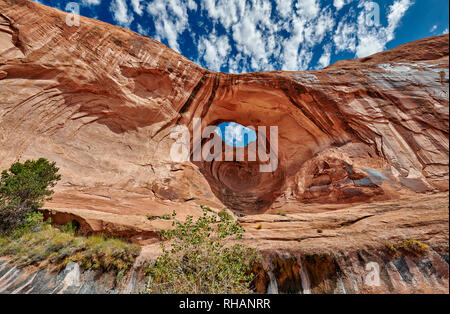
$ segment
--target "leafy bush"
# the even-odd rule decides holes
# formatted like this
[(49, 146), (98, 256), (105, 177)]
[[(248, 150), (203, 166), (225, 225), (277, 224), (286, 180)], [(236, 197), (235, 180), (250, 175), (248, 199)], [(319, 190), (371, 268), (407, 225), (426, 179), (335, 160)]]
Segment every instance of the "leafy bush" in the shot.
[(173, 222), (174, 229), (160, 231), (162, 239), (167, 240), (168, 244), (161, 243), (162, 254), (153, 265), (147, 266), (148, 281), (143, 293), (193, 293), (197, 294), (220, 293), (250, 293), (250, 285), (254, 278), (251, 268), (259, 258), (255, 250), (238, 244), (232, 244), (231, 241), (242, 239), (244, 229), (236, 222), (224, 217), (217, 221), (217, 216), (208, 214), (208, 209), (202, 208), (204, 215), (194, 221), (193, 216), (188, 216), (185, 222)]
[(29, 213), (34, 212), (38, 209), (43, 206), (44, 201), (49, 200), (49, 196), (54, 193), (52, 189), (61, 178), (57, 173), (59, 169), (54, 164), (43, 158), (34, 161), (28, 160), (24, 163), (17, 162), (11, 165), (10, 169), (2, 171), (0, 179), (0, 233), (11, 232), (20, 227)]
[(175, 219), (173, 218), (177, 215), (176, 214), (174, 210), (172, 214), (164, 214), (161, 216), (159, 217), (162, 219), (166, 220), (170, 220)]
[(61, 230), (64, 232), (71, 233), (75, 234), (78, 230), (79, 228), (79, 224), (76, 220), (70, 222), (65, 225), (61, 226)]
[(234, 220), (234, 219), (233, 215), (229, 213), (226, 209), (223, 209), (218, 212), (218, 216), (221, 218), (230, 220)]

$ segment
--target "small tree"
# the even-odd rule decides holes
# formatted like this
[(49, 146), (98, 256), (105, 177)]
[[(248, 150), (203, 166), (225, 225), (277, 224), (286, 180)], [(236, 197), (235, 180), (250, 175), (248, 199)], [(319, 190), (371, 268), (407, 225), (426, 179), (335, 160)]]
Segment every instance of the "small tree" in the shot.
[(185, 222), (173, 222), (174, 229), (159, 232), (163, 239), (169, 241), (169, 245), (161, 244), (162, 254), (148, 269), (148, 281), (143, 293), (165, 293), (169, 294), (180, 293), (208, 294), (241, 293), (251, 293), (250, 285), (254, 278), (252, 271), (252, 266), (260, 258), (255, 250), (230, 241), (242, 239), (244, 229), (236, 222), (225, 216), (217, 220), (217, 216), (208, 214), (208, 207), (202, 206), (203, 216), (194, 221), (192, 216), (188, 216)]
[(45, 200), (50, 200), (49, 196), (54, 193), (52, 189), (62, 177), (57, 173), (59, 169), (56, 167), (54, 162), (50, 163), (47, 159), (41, 158), (37, 160), (28, 160), (23, 163), (17, 162), (11, 165), (10, 169), (2, 171), (0, 181), (0, 232), (8, 232), (13, 230), (23, 223), (28, 213), (33, 212), (42, 207)]

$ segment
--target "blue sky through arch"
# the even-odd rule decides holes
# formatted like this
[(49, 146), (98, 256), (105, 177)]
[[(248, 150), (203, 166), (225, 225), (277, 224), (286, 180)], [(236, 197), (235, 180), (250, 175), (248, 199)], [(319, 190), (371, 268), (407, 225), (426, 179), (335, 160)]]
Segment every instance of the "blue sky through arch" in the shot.
[(255, 131), (249, 128), (237, 123), (233, 122), (224, 122), (219, 124), (216, 129), (216, 133), (220, 135), (223, 141), (227, 144), (231, 146), (238, 147), (244, 147), (248, 145), (248, 144), (257, 140), (257, 136)]

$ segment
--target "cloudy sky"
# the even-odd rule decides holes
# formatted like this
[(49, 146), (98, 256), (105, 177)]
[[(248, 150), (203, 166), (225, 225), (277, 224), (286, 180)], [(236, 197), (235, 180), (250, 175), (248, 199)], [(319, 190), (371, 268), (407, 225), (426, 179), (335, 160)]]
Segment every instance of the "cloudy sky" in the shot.
[(39, 0), (38, 2), (67, 11), (66, 7), (69, 2), (79, 3), (81, 15), (98, 19), (130, 29), (141, 34), (150, 36), (162, 42), (202, 66), (211, 70), (236, 73), (270, 70), (308, 70), (322, 68), (339, 60), (362, 57), (397, 46), (404, 43), (429, 36), (448, 33), (449, 21), (449, 0), (378, 0), (373, 2), (364, 0), (154, 0), (81, 0), (77, 1)]

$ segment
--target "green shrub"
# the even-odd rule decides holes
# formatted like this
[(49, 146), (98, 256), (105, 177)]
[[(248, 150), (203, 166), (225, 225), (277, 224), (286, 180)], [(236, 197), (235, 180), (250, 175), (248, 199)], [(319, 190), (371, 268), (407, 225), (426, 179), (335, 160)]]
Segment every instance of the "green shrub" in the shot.
[(79, 226), (79, 223), (75, 221), (71, 221), (65, 225), (61, 226), (61, 230), (64, 232), (71, 233), (75, 234), (78, 230)]
[(174, 212), (173, 210), (172, 214), (164, 214), (161, 216), (159, 217), (162, 219), (167, 220), (171, 220), (175, 218), (176, 214), (175, 210)]
[(225, 217), (221, 217), (219, 221), (215, 215), (208, 215), (208, 211), (203, 207), (203, 216), (194, 221), (193, 216), (188, 216), (185, 222), (173, 222), (174, 229), (160, 231), (161, 237), (169, 243), (161, 243), (162, 255), (158, 257), (153, 265), (149, 265), (147, 270), (148, 280), (143, 293), (202, 293), (250, 293), (250, 285), (255, 276), (251, 271), (253, 265), (259, 258), (255, 250), (236, 244), (229, 243), (233, 240), (241, 240), (244, 232), (243, 228), (236, 222)]
[(200, 205), (200, 207), (202, 210), (203, 211), (205, 210), (212, 213), (216, 213), (209, 207), (204, 205)]
[(286, 212), (282, 210), (280, 210), (276, 212), (276, 215), (285, 216), (286, 216)]
[(227, 211), (226, 209), (223, 209), (218, 212), (218, 216), (223, 219), (232, 220), (234, 220), (234, 216)]
[(28, 160), (23, 163), (17, 162), (11, 165), (10, 169), (2, 171), (0, 179), (0, 233), (9, 233), (19, 228), (24, 222), (28, 214), (36, 211), (43, 206), (44, 201), (49, 200), (49, 196), (53, 194), (52, 189), (62, 177), (57, 173), (59, 169), (54, 164), (43, 158), (36, 160)]

